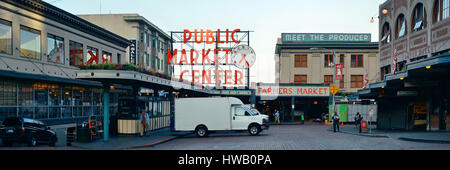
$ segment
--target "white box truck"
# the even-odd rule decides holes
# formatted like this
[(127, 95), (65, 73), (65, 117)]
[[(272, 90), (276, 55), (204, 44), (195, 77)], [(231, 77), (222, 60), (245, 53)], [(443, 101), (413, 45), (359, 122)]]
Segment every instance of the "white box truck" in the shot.
[(174, 125), (175, 131), (190, 131), (195, 132), (198, 137), (206, 137), (210, 132), (221, 131), (248, 131), (252, 135), (257, 135), (264, 129), (268, 129), (268, 119), (264, 116), (255, 114), (237, 98), (231, 97), (218, 97), (214, 98), (185, 98), (175, 99), (175, 104)]

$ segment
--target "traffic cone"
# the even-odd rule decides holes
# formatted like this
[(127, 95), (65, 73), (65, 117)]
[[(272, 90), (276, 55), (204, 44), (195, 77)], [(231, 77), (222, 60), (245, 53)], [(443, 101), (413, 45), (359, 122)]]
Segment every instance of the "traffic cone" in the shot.
[(343, 126), (343, 122), (341, 122), (341, 126)]

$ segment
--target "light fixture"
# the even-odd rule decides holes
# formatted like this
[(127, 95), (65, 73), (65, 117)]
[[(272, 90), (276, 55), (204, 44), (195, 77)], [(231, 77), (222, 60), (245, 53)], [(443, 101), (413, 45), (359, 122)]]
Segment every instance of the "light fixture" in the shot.
[(383, 86), (380, 88), (384, 89), (386, 87)]
[(383, 9), (382, 12), (382, 13), (386, 15), (388, 12), (388, 10), (387, 9)]
[(65, 92), (66, 96), (67, 95), (71, 94), (69, 92)]
[(401, 77), (400, 80), (404, 80), (404, 77)]
[(112, 84), (110, 87), (110, 90), (115, 90), (115, 88)]
[(430, 69), (431, 67), (431, 65), (429, 65), (425, 67), (427, 68), (425, 69)]
[(370, 20), (370, 23), (374, 23), (374, 19), (373, 16)]

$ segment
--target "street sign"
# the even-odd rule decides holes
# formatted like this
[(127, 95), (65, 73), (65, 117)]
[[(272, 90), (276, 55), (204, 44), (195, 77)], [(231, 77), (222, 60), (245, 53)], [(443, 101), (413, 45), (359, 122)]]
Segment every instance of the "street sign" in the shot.
[(330, 92), (334, 95), (338, 92), (339, 92), (339, 88), (335, 85), (332, 85), (330, 88)]
[(373, 117), (374, 113), (374, 109), (369, 109), (369, 111), (367, 112), (369, 112), (368, 116), (371, 117)]

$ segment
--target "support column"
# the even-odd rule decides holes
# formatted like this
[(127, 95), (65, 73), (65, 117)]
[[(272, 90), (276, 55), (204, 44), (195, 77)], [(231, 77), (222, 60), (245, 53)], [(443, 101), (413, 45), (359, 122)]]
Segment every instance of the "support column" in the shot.
[(103, 133), (104, 137), (104, 141), (108, 141), (109, 139), (109, 106), (109, 88), (105, 88), (103, 96), (104, 115), (103, 122), (103, 128), (104, 132)]
[(255, 90), (251, 90), (250, 103), (252, 106), (252, 107), (256, 107), (256, 104), (255, 106), (256, 102)]
[(291, 98), (291, 121), (294, 122), (294, 117), (295, 103), (295, 98), (293, 95)]

